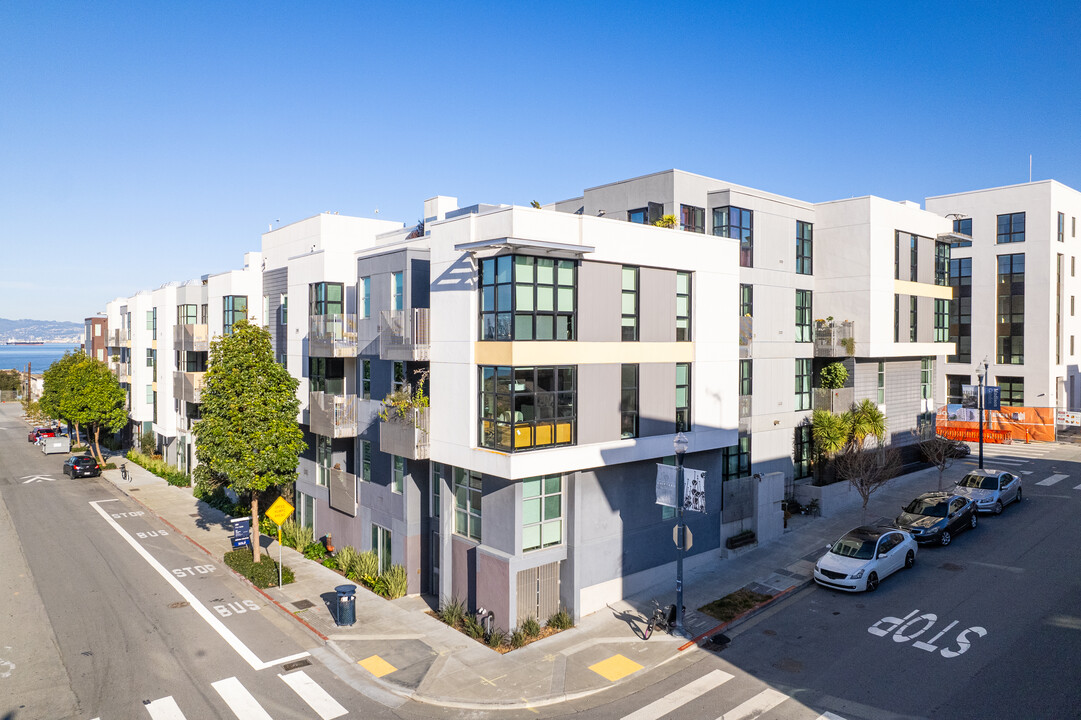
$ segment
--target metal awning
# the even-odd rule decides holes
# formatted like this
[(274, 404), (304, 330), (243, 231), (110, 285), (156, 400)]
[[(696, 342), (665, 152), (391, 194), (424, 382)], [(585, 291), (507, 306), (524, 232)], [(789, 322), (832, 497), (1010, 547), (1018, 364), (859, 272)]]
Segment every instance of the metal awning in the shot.
[(494, 254), (502, 250), (520, 251), (535, 254), (562, 256), (569, 255), (579, 257), (586, 254), (595, 252), (595, 247), (584, 245), (505, 237), (459, 244), (454, 246), (455, 251), (467, 252), (473, 255), (490, 253)]
[(971, 243), (973, 239), (972, 236), (954, 231), (944, 233), (936, 234), (936, 240), (942, 242), (958, 243), (963, 242)]

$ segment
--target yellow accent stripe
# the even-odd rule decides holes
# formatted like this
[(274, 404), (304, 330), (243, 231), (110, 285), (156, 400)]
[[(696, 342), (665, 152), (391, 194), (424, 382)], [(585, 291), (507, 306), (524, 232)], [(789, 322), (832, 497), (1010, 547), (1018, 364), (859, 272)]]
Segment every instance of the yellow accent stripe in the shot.
[(479, 341), (474, 343), (474, 360), (479, 365), (531, 366), (596, 364), (693, 362), (695, 354), (693, 342), (627, 342), (529, 341), (507, 342)]
[(895, 294), (899, 294), (940, 299), (953, 299), (954, 295), (954, 288), (951, 286), (943, 286), (926, 283), (914, 282), (895, 279), (894, 284), (894, 288)]

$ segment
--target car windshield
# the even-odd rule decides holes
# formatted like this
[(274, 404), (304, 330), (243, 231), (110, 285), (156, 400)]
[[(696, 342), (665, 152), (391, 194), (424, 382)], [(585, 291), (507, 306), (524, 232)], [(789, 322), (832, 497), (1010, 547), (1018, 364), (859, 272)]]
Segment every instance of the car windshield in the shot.
[(903, 510), (908, 513), (941, 518), (946, 517), (948, 505), (945, 501), (938, 499), (924, 499), (916, 498)]
[(991, 476), (986, 476), (975, 474), (969, 474), (959, 484), (959, 486), (978, 489), (987, 489), (992, 490), (997, 489), (998, 485), (997, 477)]
[(849, 557), (860, 559), (870, 559), (874, 557), (877, 539), (866, 539), (850, 535), (846, 535), (837, 541), (831, 548), (831, 552), (840, 556)]

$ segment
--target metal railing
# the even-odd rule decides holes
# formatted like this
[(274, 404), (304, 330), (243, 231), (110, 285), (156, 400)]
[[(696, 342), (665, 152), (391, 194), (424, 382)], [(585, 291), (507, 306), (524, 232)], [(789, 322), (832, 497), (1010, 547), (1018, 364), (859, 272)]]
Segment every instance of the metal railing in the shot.
[(109, 364), (111, 369), (116, 378), (119, 383), (130, 383), (131, 366), (130, 362), (113, 362)]
[(197, 404), (201, 402), (201, 394), (204, 387), (205, 377), (206, 372), (180, 372), (178, 371), (173, 373), (173, 391), (174, 397), (182, 401)]
[(846, 321), (838, 323), (823, 321), (816, 321), (814, 343), (815, 357), (842, 357), (855, 355), (854, 326), (853, 321)]
[(412, 361), (422, 361), (430, 359), (429, 308), (413, 308), (406, 310), (391, 311), (387, 310), (381, 312), (379, 332), (380, 342), (380, 358), (387, 360)]
[(179, 351), (200, 352), (209, 351), (209, 341), (208, 324), (185, 324), (174, 326), (173, 331), (174, 349)]
[(414, 460), (420, 460), (429, 458), (429, 408), (417, 408), (412, 411), (411, 416), (406, 418), (396, 418), (380, 422), (380, 451), (388, 453)]
[(357, 320), (354, 314), (309, 315), (309, 355), (316, 357), (356, 357), (358, 350)]
[(358, 428), (358, 404), (356, 395), (349, 394), (339, 395), (330, 394), (320, 391), (314, 391), (309, 394), (309, 420), (311, 432), (326, 437), (339, 438), (356, 436)]

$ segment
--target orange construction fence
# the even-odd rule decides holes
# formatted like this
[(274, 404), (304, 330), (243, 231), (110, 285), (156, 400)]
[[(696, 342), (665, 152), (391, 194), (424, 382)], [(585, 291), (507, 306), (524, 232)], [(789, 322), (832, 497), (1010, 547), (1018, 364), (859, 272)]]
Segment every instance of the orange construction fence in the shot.
[[(1016, 407), (1007, 407), (1000, 410), (986, 410), (984, 421), (984, 441), (992, 443), (1029, 442), (1050, 442), (1056, 440), (1056, 408)], [(950, 439), (977, 442), (979, 432), (978, 411), (958, 405), (947, 405), (938, 410), (936, 420), (937, 433)]]

